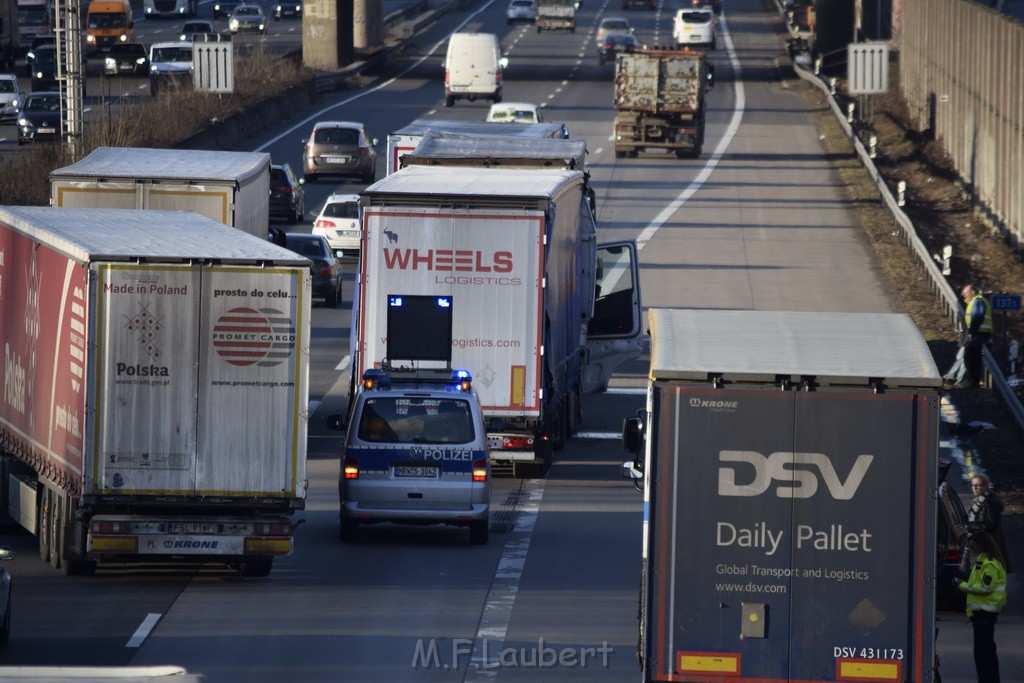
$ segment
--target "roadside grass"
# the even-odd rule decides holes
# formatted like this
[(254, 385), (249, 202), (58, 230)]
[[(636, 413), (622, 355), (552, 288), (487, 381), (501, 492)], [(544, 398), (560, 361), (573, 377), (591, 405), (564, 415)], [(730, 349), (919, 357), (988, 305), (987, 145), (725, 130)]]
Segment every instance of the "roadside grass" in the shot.
[[(133, 104), (124, 103), (115, 108), (109, 100), (92, 105), (95, 110), (82, 142), (79, 159), (100, 146), (172, 148), (198, 133), (310, 79), (312, 72), (301, 65), (297, 56), (281, 56), (258, 44), (248, 51), (236, 50), (234, 58), (234, 93), (222, 95), (196, 92), (185, 88), (165, 87), (153, 98), (146, 97)], [(49, 205), (49, 176), (51, 171), (74, 162), (65, 145), (40, 143), (8, 155), (0, 163), (0, 205)]]

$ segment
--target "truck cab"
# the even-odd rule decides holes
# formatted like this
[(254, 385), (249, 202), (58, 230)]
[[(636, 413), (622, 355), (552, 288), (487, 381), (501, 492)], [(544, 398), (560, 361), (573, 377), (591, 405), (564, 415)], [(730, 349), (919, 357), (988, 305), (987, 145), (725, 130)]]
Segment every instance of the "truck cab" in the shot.
[(86, 51), (89, 56), (108, 51), (113, 44), (134, 42), (134, 24), (131, 6), (128, 0), (93, 0), (88, 7), (85, 33)]

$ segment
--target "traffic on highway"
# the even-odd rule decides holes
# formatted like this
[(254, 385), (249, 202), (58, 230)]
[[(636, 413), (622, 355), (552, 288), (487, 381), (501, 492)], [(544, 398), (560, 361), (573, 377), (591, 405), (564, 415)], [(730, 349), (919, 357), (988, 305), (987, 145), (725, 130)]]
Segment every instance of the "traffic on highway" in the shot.
[[(787, 52), (777, 16), (757, 0), (728, 0), (709, 16), (708, 50), (678, 52), (677, 3), (570, 2), (572, 30), (540, 30), (504, 0), (452, 4), (350, 90), (331, 92), (225, 150), (180, 155), (108, 150), (57, 172), (47, 207), (0, 209), (0, 305), (19, 314), (5, 362), (4, 434), (61, 461), (46, 471), (33, 458), (3, 464), (30, 504), (0, 531), (1, 579), (11, 578), (0, 666), (180, 668), (211, 683), (424, 681), (823, 680), (932, 681), (934, 503), (939, 379), (920, 336), (899, 310), (823, 146), (810, 106), (778, 66)], [(236, 24), (234, 41), (291, 53), (302, 47), (302, 12), (263, 2), (255, 24)], [(102, 57), (89, 57), (86, 108), (152, 97), (149, 73), (107, 76)], [(134, 43), (178, 43), (185, 19), (149, 19), (136, 12)], [(851, 324), (866, 345), (876, 337), (900, 342), (892, 356), (844, 346), (828, 334)], [(607, 48), (605, 17), (626, 18), (630, 49)], [(195, 19), (231, 33), (228, 9), (201, 2)], [(485, 122), (501, 100), (530, 114), (527, 121)], [(52, 419), (22, 408), (46, 392), (60, 397)], [(18, 154), (17, 124), (0, 122), (0, 152)], [(1005, 670), (1024, 669), (1024, 648), (1000, 643)], [(906, 519), (896, 525), (879, 502), (906, 495)], [(121, 221), (107, 202), (142, 202), (148, 204)], [(22, 389), (37, 366), (54, 368), (31, 394)], [(899, 589), (887, 590), (893, 561), (906, 563)], [(190, 205), (200, 213), (178, 228), (174, 214)], [(258, 452), (277, 452), (270, 472), (260, 472)], [(21, 57), (14, 67), (26, 95), (32, 88)], [(147, 423), (160, 424), (161, 440), (144, 435)], [(158, 296), (176, 303), (157, 315)], [(30, 441), (36, 429), (57, 439)]]

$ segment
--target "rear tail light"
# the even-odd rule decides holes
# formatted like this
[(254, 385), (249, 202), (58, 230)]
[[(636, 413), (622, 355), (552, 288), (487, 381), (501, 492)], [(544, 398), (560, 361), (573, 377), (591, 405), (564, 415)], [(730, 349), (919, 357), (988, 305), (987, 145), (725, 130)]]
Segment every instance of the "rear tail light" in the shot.
[(487, 463), (486, 459), (479, 459), (474, 461), (472, 467), (472, 481), (477, 482), (483, 482), (487, 481)]
[(516, 437), (504, 437), (502, 441), (502, 448), (508, 450), (521, 450), (532, 449), (534, 444), (534, 440), (532, 437), (522, 436)]
[(254, 526), (254, 535), (261, 536), (286, 536), (290, 534), (291, 528), (289, 524), (285, 523), (276, 522), (274, 523), (256, 523)]
[(130, 532), (130, 524), (126, 521), (111, 521), (105, 520), (99, 521), (93, 520), (90, 526), (92, 534), (122, 534)]
[(354, 480), (359, 479), (359, 473), (358, 460), (350, 456), (346, 456), (343, 465), (343, 479)]
[(318, 219), (313, 226), (316, 228), (336, 228), (337, 226), (334, 222), (329, 220), (323, 219)]
[(963, 554), (962, 549), (956, 541), (951, 541), (946, 550), (945, 557), (946, 561), (950, 563), (958, 563), (962, 560)]
[(445, 72), (444, 81), (446, 85), (450, 82), (450, 70), (446, 69)]
[(324, 276), (331, 276), (331, 267), (326, 263), (322, 263), (319, 270), (319, 275)]
[(291, 194), (293, 190), (290, 186), (279, 186), (274, 188), (274, 191), (287, 194)]

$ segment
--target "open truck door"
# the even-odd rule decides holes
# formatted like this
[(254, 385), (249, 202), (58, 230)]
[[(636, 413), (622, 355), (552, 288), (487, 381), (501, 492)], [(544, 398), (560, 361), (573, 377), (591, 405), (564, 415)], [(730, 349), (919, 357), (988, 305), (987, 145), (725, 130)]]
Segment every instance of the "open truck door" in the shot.
[(643, 341), (641, 319), (641, 298), (637, 250), (634, 241), (598, 244), (595, 296), (593, 315), (588, 324), (586, 350), (587, 356), (582, 375), (583, 394), (601, 393), (606, 390), (612, 373), (622, 363), (639, 358), (643, 352)]

